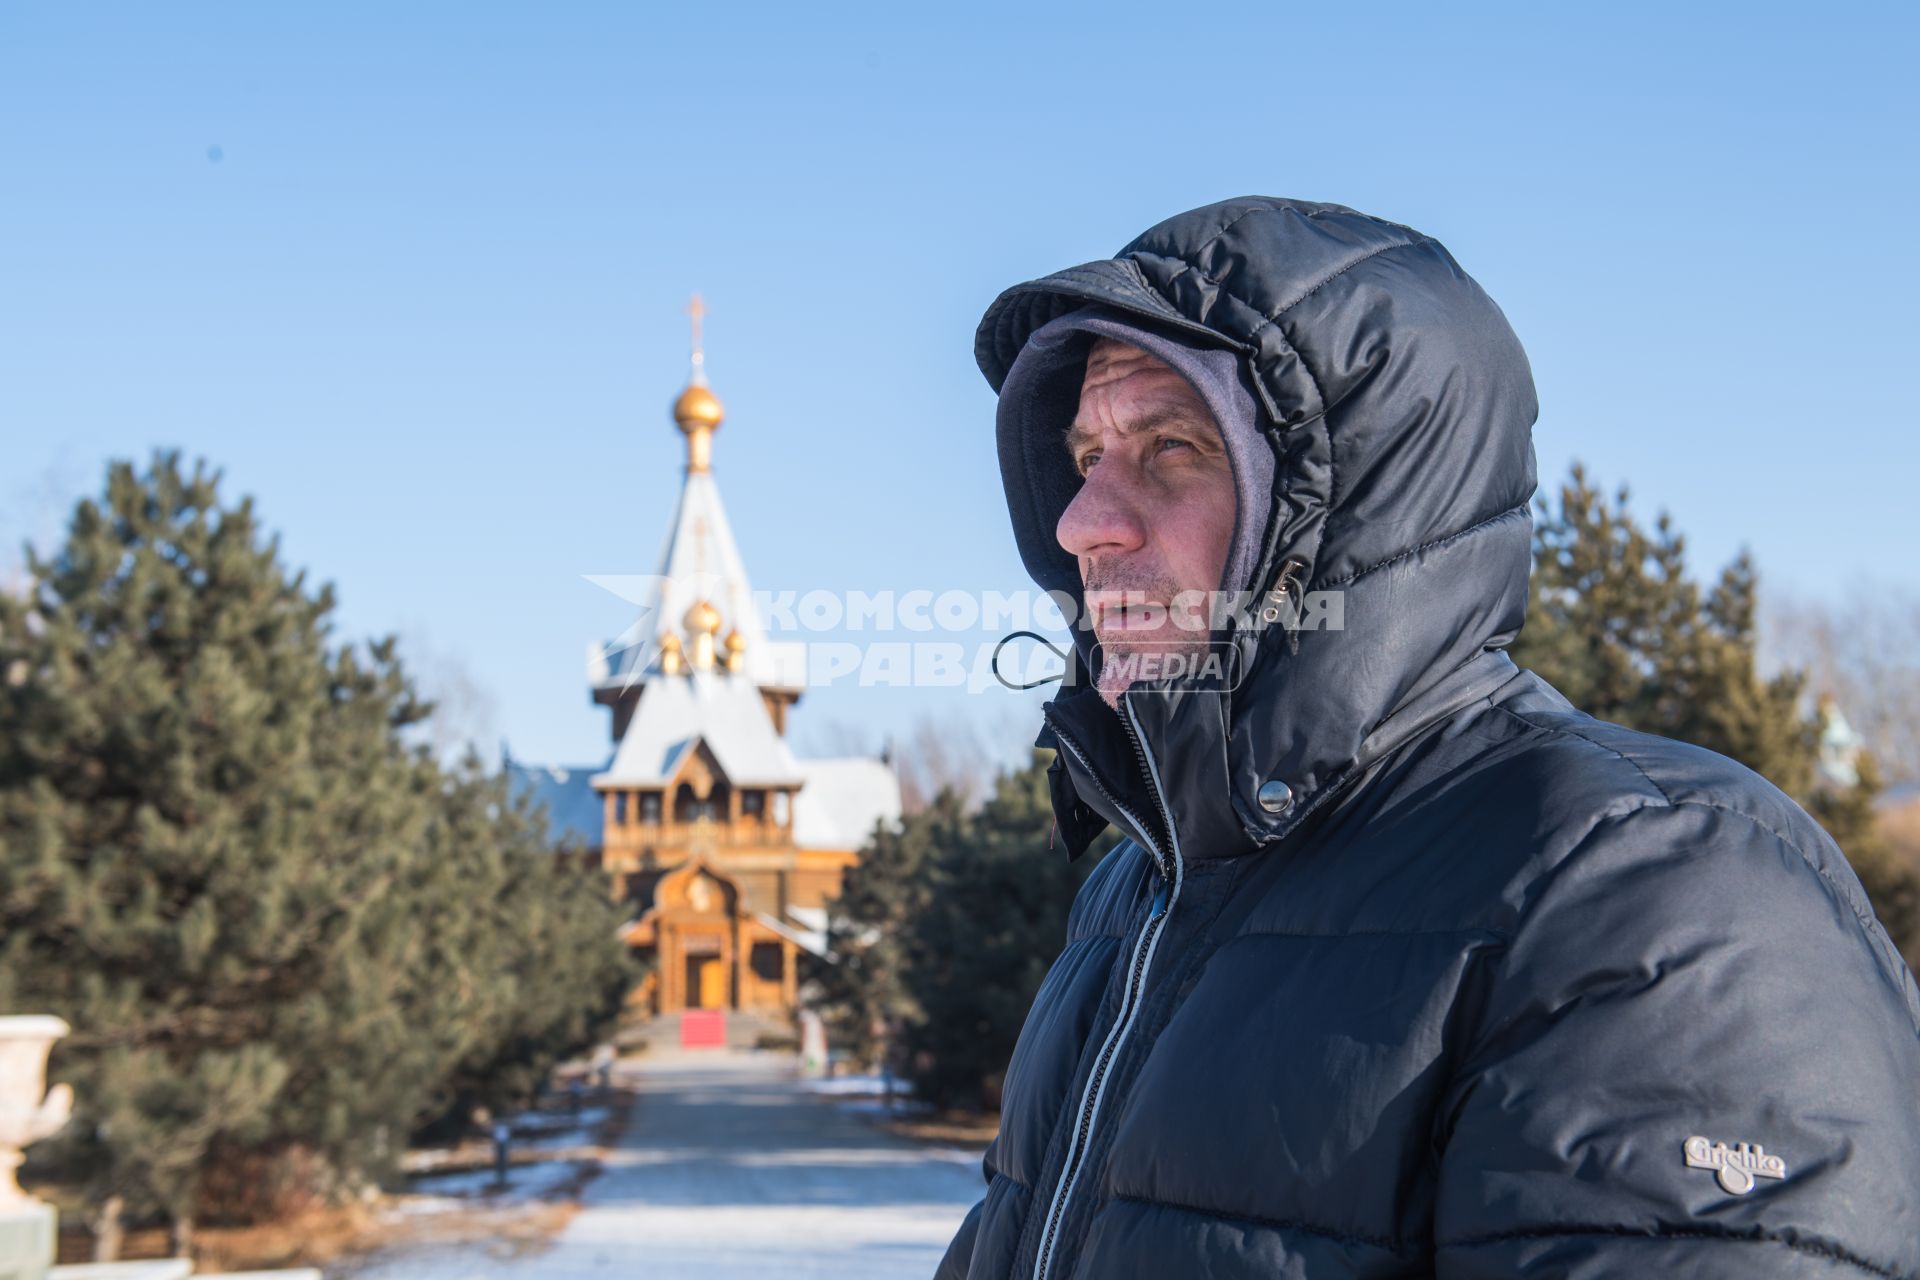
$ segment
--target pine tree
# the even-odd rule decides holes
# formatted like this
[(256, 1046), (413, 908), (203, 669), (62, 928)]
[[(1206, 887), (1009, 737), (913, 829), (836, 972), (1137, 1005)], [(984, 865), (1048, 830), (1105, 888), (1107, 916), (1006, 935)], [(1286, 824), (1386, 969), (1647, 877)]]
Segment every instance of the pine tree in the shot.
[(1820, 724), (1803, 710), (1805, 675), (1791, 670), (1762, 679), (1755, 656), (1757, 573), (1744, 550), (1705, 594), (1687, 573), (1684, 540), (1663, 511), (1649, 532), (1629, 513), (1626, 485), (1608, 502), (1576, 463), (1554, 509), (1544, 498), (1539, 503), (1528, 615), (1512, 656), (1557, 687), (1575, 706), (1601, 719), (1707, 747), (1752, 768), (1808, 808), (1848, 854), (1890, 932), (1910, 955), (1920, 946), (1920, 883), (1896, 860), (1878, 855), (1873, 818), (1879, 776), (1869, 765), (1856, 786), (1843, 788), (1822, 781), (1817, 770)]
[(1065, 943), (1067, 920), (1075, 894), (1099, 859), (1117, 840), (1108, 831), (1088, 854), (1071, 862), (1059, 846), (1049, 847), (1053, 819), (1046, 777), (1051, 753), (1036, 751), (1028, 767), (1000, 774), (990, 797), (958, 837), (939, 846), (926, 905), (911, 918), (904, 983), (917, 1011), (907, 1024), (908, 1072), (921, 1096), (941, 1106), (997, 1108), (1002, 1077), (1028, 1012), (1046, 974)]
[(833, 960), (814, 971), (830, 1036), (860, 1063), (879, 1066), (890, 1051), (896, 1030), (920, 1014), (906, 985), (913, 941), (912, 922), (925, 911), (935, 890), (933, 875), (943, 850), (965, 836), (968, 821), (961, 795), (944, 787), (924, 809), (906, 815), (896, 827), (878, 825), (856, 863), (846, 871), (839, 896), (829, 903), (828, 948)]
[[(447, 789), (448, 817), (437, 836), (449, 859), (460, 848), (499, 851), (498, 874), (472, 876), (463, 898), (462, 937), (450, 937), (446, 968), (450, 981), (459, 981), (477, 964), (509, 981), (479, 986), (497, 996), (486, 1010), (474, 1009), (472, 1043), (442, 1083), (428, 1111), (428, 1121), (465, 1118), (478, 1106), (496, 1113), (529, 1100), (556, 1064), (606, 1038), (644, 970), (615, 939), (624, 909), (609, 898), (605, 876), (573, 847), (549, 848), (545, 811), (512, 794), (503, 773), (486, 773), (470, 754)], [(433, 980), (429, 991), (446, 985)]]
[(1869, 896), (1877, 916), (1901, 950), (1911, 968), (1920, 969), (1920, 875), (1910, 857), (1902, 857), (1882, 833), (1875, 801), (1883, 785), (1874, 757), (1863, 753), (1857, 763), (1860, 782), (1855, 787), (1817, 787), (1807, 803), (1808, 810), (1840, 843)]
[(114, 463), (102, 499), (79, 504), (64, 543), (44, 561), (30, 547), (24, 595), (0, 597), (0, 1010), (58, 1013), (75, 1028), (53, 1051), (52, 1076), (75, 1086), (77, 1116), (43, 1154), (87, 1175), (93, 1200), (166, 1213), (187, 1238), (195, 1221), (250, 1216), (287, 1191), (324, 1195), (350, 1189), (389, 1166), (408, 1130), (446, 1094), (459, 1064), (479, 1060), (529, 1004), (551, 998), (549, 1033), (579, 1012), (590, 980), (537, 991), (527, 976), (552, 964), (552, 950), (528, 946), (529, 930), (561, 902), (561, 945), (587, 946), (601, 966), (621, 964), (611, 903), (599, 918), (526, 868), (524, 842), (501, 828), (498, 783), (447, 775), (406, 733), (426, 715), (390, 638), (358, 648), (331, 641), (332, 587), (310, 591), (262, 535), (250, 499), (224, 506), (215, 473), (161, 452), (144, 475)]
[(1051, 754), (1037, 751), (1027, 767), (998, 775), (991, 797), (971, 814), (956, 791), (944, 790), (926, 810), (905, 816), (895, 828), (880, 828), (847, 874), (842, 893), (830, 910), (829, 941), (835, 960), (819, 975), (830, 1031), (857, 1058), (870, 1064), (892, 1055), (923, 1098), (943, 1107), (997, 1107), (1000, 1079), (1040, 983), (1065, 942), (1066, 923), (1075, 894), (1101, 856), (1118, 841), (1110, 831), (1074, 863), (1052, 841), (1052, 815), (1046, 776)]

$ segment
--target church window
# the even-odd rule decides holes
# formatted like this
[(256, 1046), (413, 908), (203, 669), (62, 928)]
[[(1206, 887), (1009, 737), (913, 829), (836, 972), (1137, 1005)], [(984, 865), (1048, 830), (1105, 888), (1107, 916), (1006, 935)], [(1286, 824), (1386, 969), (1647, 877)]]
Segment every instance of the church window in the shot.
[(779, 944), (761, 941), (752, 945), (749, 961), (752, 972), (759, 980), (769, 983), (780, 982), (783, 977), (783, 953)]

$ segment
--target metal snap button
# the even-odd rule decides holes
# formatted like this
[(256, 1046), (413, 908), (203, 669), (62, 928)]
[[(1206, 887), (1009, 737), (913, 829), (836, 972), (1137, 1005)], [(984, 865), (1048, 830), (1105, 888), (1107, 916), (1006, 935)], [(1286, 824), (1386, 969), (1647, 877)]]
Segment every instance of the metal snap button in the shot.
[(1293, 793), (1287, 784), (1278, 780), (1271, 780), (1261, 785), (1257, 793), (1258, 804), (1266, 811), (1273, 814), (1283, 814), (1293, 806)]

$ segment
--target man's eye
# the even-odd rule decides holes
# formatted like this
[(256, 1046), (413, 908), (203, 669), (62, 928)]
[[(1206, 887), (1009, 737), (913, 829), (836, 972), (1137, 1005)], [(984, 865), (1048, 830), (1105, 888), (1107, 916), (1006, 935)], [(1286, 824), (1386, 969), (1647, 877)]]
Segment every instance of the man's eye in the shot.
[(1099, 459), (1100, 455), (1099, 451), (1091, 451), (1080, 456), (1077, 463), (1079, 473), (1084, 476)]
[(1162, 453), (1170, 451), (1169, 446), (1176, 448), (1187, 448), (1191, 447), (1188, 441), (1178, 437), (1160, 437), (1156, 443), (1155, 448), (1156, 453)]

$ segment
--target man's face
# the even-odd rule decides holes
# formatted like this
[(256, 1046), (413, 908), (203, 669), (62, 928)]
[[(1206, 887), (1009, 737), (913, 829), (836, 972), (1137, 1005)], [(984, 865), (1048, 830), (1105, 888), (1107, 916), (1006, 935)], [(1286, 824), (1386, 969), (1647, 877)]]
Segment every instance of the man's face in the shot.
[[(1098, 693), (1111, 707), (1134, 678), (1152, 678), (1133, 655), (1204, 655), (1210, 637), (1204, 600), (1219, 588), (1236, 519), (1236, 494), (1231, 467), (1217, 423), (1192, 385), (1171, 366), (1132, 346), (1102, 338), (1091, 348), (1076, 416), (1066, 436), (1066, 447), (1085, 482), (1058, 522), (1057, 541), (1077, 558), (1090, 617), (1103, 654)], [(1186, 626), (1169, 606), (1194, 601), (1198, 592), (1199, 608), (1183, 610)]]

